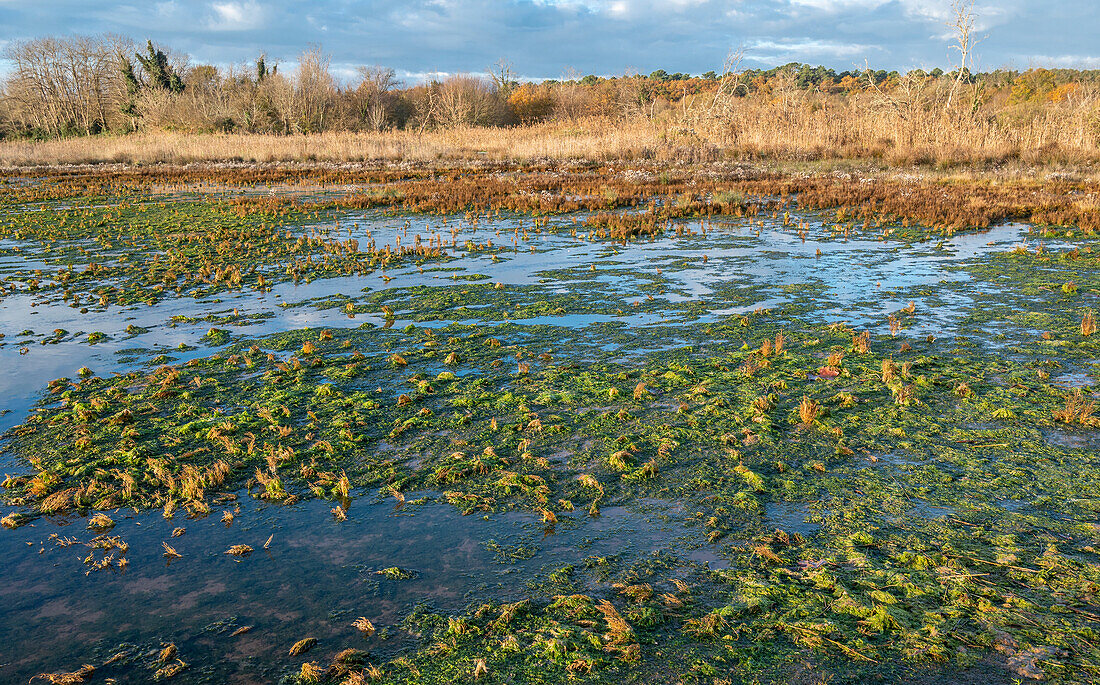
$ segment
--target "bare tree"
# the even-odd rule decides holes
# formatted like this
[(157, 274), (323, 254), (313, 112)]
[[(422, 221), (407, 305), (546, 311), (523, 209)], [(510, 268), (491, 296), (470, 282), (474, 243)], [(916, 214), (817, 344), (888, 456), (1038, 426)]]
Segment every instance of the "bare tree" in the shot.
[(723, 110), (728, 110), (730, 101), (736, 95), (739, 88), (744, 87), (740, 81), (742, 70), (741, 66), (744, 56), (743, 45), (728, 53), (724, 61), (723, 70), (718, 80), (718, 86), (713, 97), (708, 113), (712, 116)]
[(977, 16), (974, 5), (974, 0), (953, 0), (951, 6), (951, 19), (947, 22), (947, 26), (952, 33), (955, 42), (949, 47), (958, 53), (958, 63), (956, 67), (956, 77), (949, 92), (944, 111), (949, 112), (957, 90), (963, 79), (968, 75), (973, 62), (973, 49), (980, 40), (974, 36), (974, 29)]
[(575, 68), (569, 67), (564, 70), (561, 80), (553, 89), (555, 114), (560, 118), (572, 121), (583, 115), (587, 107), (587, 99), (585, 91), (580, 84), (581, 75)]
[(78, 132), (88, 134), (109, 128), (118, 114), (117, 102), (122, 91), (120, 75), (116, 67), (116, 52), (126, 41), (115, 36), (74, 36), (66, 38), (46, 37), (10, 44), (3, 53), (13, 64), (6, 91), (7, 105), (16, 121), (25, 128), (35, 128), (56, 136)]
[(330, 60), (318, 46), (302, 52), (294, 79), (294, 124), (300, 132), (317, 132), (325, 130), (333, 110), (336, 91), (336, 84), (329, 70)]
[(888, 84), (881, 83), (876, 79), (874, 70), (865, 62), (864, 72), (876, 105), (889, 110), (897, 117), (900, 136), (906, 146), (912, 145), (916, 137), (922, 118), (931, 101), (929, 85), (932, 80), (923, 70), (911, 70)]
[(515, 75), (512, 64), (503, 58), (501, 58), (489, 68), (488, 72), (496, 90), (500, 95), (502, 99), (507, 100), (515, 85)]
[(438, 95), (440, 87), (439, 82), (433, 81), (419, 89), (418, 97), (414, 97), (415, 105), (419, 122), (418, 127), (418, 135), (422, 135), (427, 127), (433, 123), (438, 109), (439, 99)]
[(390, 118), (392, 92), (399, 84), (393, 69), (379, 66), (358, 67), (360, 83), (352, 94), (357, 116), (372, 130), (379, 131), (385, 128)]
[(484, 80), (468, 75), (456, 75), (450, 77), (441, 83), (439, 89), (437, 118), (442, 126), (471, 125), (491, 125), (499, 123), (500, 103), (491, 87)]

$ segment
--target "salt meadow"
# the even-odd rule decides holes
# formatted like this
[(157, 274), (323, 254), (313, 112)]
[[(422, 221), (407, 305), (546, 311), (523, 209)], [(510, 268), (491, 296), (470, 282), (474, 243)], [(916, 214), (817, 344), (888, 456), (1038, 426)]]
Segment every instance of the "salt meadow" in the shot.
[(2, 680), (61, 682), (665, 682), (1089, 682), (1100, 677), (1099, 538), (1095, 311), (1100, 280), (1093, 183), (1061, 180), (998, 183), (758, 172), (744, 166), (544, 165), (277, 167), (223, 165), (6, 172), (0, 190), (0, 415), (3, 482)]

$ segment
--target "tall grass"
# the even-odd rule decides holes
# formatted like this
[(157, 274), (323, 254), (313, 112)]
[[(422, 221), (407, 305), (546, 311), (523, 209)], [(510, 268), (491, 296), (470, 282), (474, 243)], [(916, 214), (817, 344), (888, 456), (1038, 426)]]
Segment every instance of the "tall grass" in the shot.
[(801, 94), (782, 102), (762, 97), (734, 99), (718, 114), (700, 107), (668, 110), (658, 115), (594, 116), (511, 127), (452, 126), (425, 130), (399, 129), (377, 132), (329, 132), (297, 135), (194, 133), (159, 131), (41, 141), (16, 140), (0, 142), (0, 166), (118, 163), (132, 164), (214, 162), (329, 162), (471, 160), (481, 159), (526, 162), (542, 160), (674, 160), (703, 161), (724, 159), (802, 161), (847, 159), (874, 160), (890, 165), (929, 165), (947, 168), (960, 165), (1017, 163), (1084, 166), (1100, 161), (1100, 121), (1095, 94), (1079, 102), (1051, 102), (1024, 108), (1005, 108), (998, 114), (944, 112), (934, 106), (915, 107), (903, 117), (895, 108), (872, 101), (870, 97), (831, 100)]

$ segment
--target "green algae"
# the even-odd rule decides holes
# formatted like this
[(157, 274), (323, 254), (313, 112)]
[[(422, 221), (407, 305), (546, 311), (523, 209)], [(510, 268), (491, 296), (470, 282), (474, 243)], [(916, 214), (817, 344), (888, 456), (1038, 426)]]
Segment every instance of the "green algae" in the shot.
[[(475, 276), (435, 287), (411, 287), (296, 303), (400, 317), (403, 328), (303, 329), (257, 337), (221, 328), (250, 318), (182, 315), (176, 323), (211, 322), (200, 355), (181, 365), (148, 353), (146, 366), (117, 376), (55, 380), (35, 413), (6, 442), (31, 468), (5, 482), (4, 499), (20, 509), (9, 524), (26, 525), (34, 516), (130, 507), (205, 516), (228, 491), (278, 503), (324, 498), (346, 512), (352, 501), (427, 492), (461, 513), (493, 518), (520, 511), (537, 517), (549, 536), (614, 508), (651, 500), (672, 504), (698, 546), (711, 545), (729, 568), (711, 569), (671, 551), (631, 560), (586, 556), (526, 580), (526, 600), (504, 603), (489, 598), (456, 615), (418, 607), (398, 627), (416, 640), (413, 650), (368, 657), (389, 682), (454, 682), (482, 678), (507, 682), (786, 681), (808, 667), (838, 682), (899, 681), (916, 675), (974, 673), (1003, 657), (997, 676), (1032, 665), (1053, 681), (1086, 682), (1096, 671), (1100, 456), (1070, 439), (1094, 433), (1093, 416), (1057, 419), (1072, 394), (1058, 373), (1095, 368), (1099, 339), (1081, 335), (1078, 322), (1100, 287), (1091, 243), (1063, 232), (1075, 245), (968, 260), (954, 267), (968, 279), (931, 285), (918, 312), (895, 311), (897, 337), (816, 320), (827, 283), (782, 284), (787, 302), (751, 313), (714, 316), (712, 302), (649, 299), (672, 288), (667, 276), (602, 262), (598, 277), (586, 266), (545, 272), (542, 284), (498, 287)], [(164, 227), (193, 220), (269, 236), (273, 261), (325, 253), (324, 240), (299, 253), (280, 237), (299, 214), (238, 216), (225, 207), (173, 203), (165, 207), (79, 208), (69, 221), (90, 224), (68, 239), (95, 239), (101, 259), (118, 242), (115, 221), (139, 222), (154, 240)], [(140, 300), (151, 291), (125, 261), (74, 279), (71, 291), (102, 295), (99, 280), (121, 281), (119, 302)], [(948, 337), (908, 335), (940, 301), (962, 291), (976, 296)], [(595, 314), (618, 316), (624, 307), (663, 319), (640, 328), (620, 321), (518, 324), (509, 321)], [(538, 558), (535, 544), (491, 539), (485, 545), (503, 565)], [(710, 297), (740, 304), (759, 298), (759, 286), (720, 283)], [(331, 277), (376, 264), (352, 257), (297, 277)], [(636, 282), (637, 306), (602, 288), (599, 277)], [(190, 293), (209, 295), (235, 285), (218, 278), (187, 281)], [(874, 310), (895, 292), (869, 293), (854, 306)], [(374, 572), (386, 580), (408, 580), (416, 572), (396, 566)], [(776, 520), (776, 507), (797, 511), (803, 520)], [(326, 677), (337, 683), (350, 669), (332, 668)], [(661, 266), (668, 273), (691, 266), (681, 261)], [(258, 287), (261, 268), (241, 279)], [(255, 255), (230, 251), (227, 263)]]

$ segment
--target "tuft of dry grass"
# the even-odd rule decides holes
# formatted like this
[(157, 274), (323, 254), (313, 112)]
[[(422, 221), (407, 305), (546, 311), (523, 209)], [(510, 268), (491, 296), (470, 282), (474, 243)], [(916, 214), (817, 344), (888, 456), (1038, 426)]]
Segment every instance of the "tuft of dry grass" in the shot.
[(158, 661), (163, 664), (170, 661), (176, 657), (178, 651), (176, 645), (169, 643), (163, 648), (158, 657)]
[(173, 677), (187, 668), (187, 663), (177, 658), (174, 662), (165, 665), (158, 669), (154, 674), (154, 680), (160, 680)]
[(372, 622), (365, 617), (360, 617), (352, 623), (352, 626), (356, 628), (365, 637), (371, 637), (375, 632), (375, 628)]
[(798, 414), (802, 427), (808, 427), (812, 425), (820, 413), (820, 407), (818, 403), (804, 394), (798, 406)]
[(1080, 331), (1082, 335), (1087, 337), (1095, 333), (1097, 329), (1094, 316), (1094, 312), (1090, 309), (1085, 311), (1080, 324)]
[(624, 619), (613, 605), (607, 600), (602, 600), (595, 604), (595, 608), (602, 614), (607, 625), (607, 632), (605, 636), (610, 644), (625, 644), (633, 641), (634, 637), (633, 630), (629, 623)]
[(42, 673), (35, 676), (30, 680), (43, 679), (55, 685), (75, 685), (86, 682), (93, 673), (96, 668), (91, 665), (85, 664), (81, 668), (74, 672), (64, 673)]
[(89, 520), (88, 527), (90, 529), (100, 531), (105, 531), (114, 527), (115, 523), (111, 518), (103, 513), (101, 512), (96, 514)]
[(1097, 403), (1093, 400), (1086, 397), (1080, 388), (1076, 388), (1067, 396), (1064, 409), (1053, 411), (1053, 418), (1057, 421), (1070, 425), (1075, 424), (1086, 426), (1094, 426), (1100, 424), (1100, 418), (1094, 416), (1097, 410)]
[(320, 682), (321, 676), (324, 674), (324, 670), (314, 662), (307, 662), (302, 664), (299, 674), (299, 682), (306, 683), (316, 683)]
[(307, 652), (315, 646), (318, 642), (317, 638), (308, 637), (294, 643), (288, 652), (290, 657), (296, 657)]
[(476, 659), (474, 669), (472, 675), (475, 680), (479, 679), (483, 676), (488, 675), (489, 671), (485, 659), (481, 658)]

